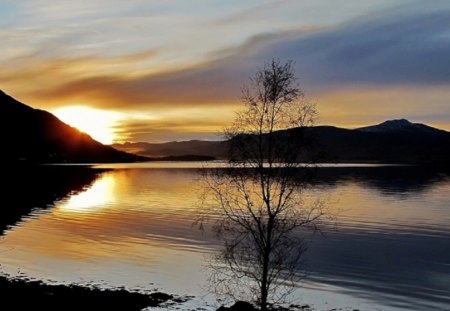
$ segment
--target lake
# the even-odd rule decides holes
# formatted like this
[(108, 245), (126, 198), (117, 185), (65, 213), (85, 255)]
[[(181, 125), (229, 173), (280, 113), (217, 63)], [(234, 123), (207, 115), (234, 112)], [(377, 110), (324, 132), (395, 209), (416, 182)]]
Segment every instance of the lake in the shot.
[[(95, 284), (106, 287), (122, 286), (143, 291), (158, 290), (179, 295), (195, 295), (192, 304), (215, 306), (214, 296), (206, 295), (208, 272), (206, 264), (210, 255), (222, 246), (210, 231), (202, 231), (192, 224), (197, 218), (200, 188), (198, 181), (200, 176), (198, 163), (141, 163), (137, 164), (98, 165), (89, 168), (81, 166), (52, 166), (36, 168), (5, 169), (2, 177), (6, 185), (2, 189), (0, 260), (2, 272), (14, 276), (33, 278), (59, 283)], [(312, 305), (316, 310), (328, 310), (337, 307), (347, 310), (450, 310), (450, 172), (436, 169), (401, 166), (339, 165), (321, 167), (308, 194), (326, 197), (330, 209), (338, 215), (336, 228), (326, 227), (324, 236), (311, 236), (306, 259), (307, 277), (294, 293), (295, 303)]]

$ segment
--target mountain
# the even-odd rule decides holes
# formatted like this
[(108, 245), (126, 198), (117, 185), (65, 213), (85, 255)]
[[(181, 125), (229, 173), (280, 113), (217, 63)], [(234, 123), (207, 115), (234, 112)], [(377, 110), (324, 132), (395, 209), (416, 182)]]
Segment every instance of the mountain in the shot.
[(377, 125), (354, 129), (353, 130), (327, 126), (321, 126), (310, 129), (310, 136), (316, 138), (316, 151), (321, 153), (327, 161), (344, 162), (375, 162), (388, 163), (441, 164), (450, 164), (450, 133), (442, 130), (430, 127), (426, 125), (414, 123), (401, 119), (403, 120), (390, 120)]
[(112, 146), (116, 149), (149, 157), (157, 158), (174, 157), (197, 156), (201, 157), (204, 156), (212, 157), (218, 159), (225, 159), (228, 149), (228, 144), (223, 141), (211, 141), (192, 140), (188, 141), (178, 141), (163, 143), (150, 143), (142, 142), (132, 143), (128, 142), (123, 144), (113, 144)]
[(0, 90), (0, 120), (1, 146), (0, 159), (8, 162), (13, 161), (47, 163), (74, 163), (129, 162), (144, 160), (144, 158), (124, 152), (102, 144), (92, 138), (88, 135), (64, 123), (52, 114), (46, 111), (35, 109), (17, 101)]
[(413, 123), (405, 119), (400, 119), (396, 120), (389, 120), (377, 125), (369, 126), (356, 129), (363, 132), (378, 133), (391, 133), (407, 135), (411, 135), (428, 136), (432, 137), (434, 136), (439, 137), (443, 137), (449, 134), (449, 132), (431, 127), (424, 124), (417, 123)]
[[(295, 128), (276, 132), (275, 136), (282, 142), (287, 131), (302, 131), (304, 135), (311, 143), (310, 153), (314, 155), (320, 162), (352, 162), (430, 164), (450, 164), (450, 132), (434, 128), (423, 124), (413, 123), (404, 119), (390, 120), (377, 125), (353, 129), (348, 129), (331, 126), (319, 126), (308, 128)], [(172, 142), (160, 144), (148, 143), (129, 143), (113, 145), (118, 149), (148, 156), (164, 157), (189, 154), (214, 157), (220, 159), (227, 159), (228, 142), (224, 141), (196, 141)]]

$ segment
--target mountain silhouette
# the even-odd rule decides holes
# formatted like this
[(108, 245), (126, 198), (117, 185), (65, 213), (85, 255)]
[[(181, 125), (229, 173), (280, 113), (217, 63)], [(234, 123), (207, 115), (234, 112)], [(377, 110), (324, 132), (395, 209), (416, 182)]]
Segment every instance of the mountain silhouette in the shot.
[(377, 125), (358, 128), (357, 130), (365, 132), (378, 133), (384, 133), (409, 135), (428, 136), (431, 138), (436, 137), (444, 137), (449, 135), (449, 132), (431, 127), (424, 124), (417, 123), (413, 123), (405, 119), (399, 119), (395, 120), (389, 120)]
[(196, 156), (200, 157), (205, 156), (220, 159), (225, 159), (227, 154), (228, 146), (227, 142), (223, 141), (212, 141), (191, 140), (187, 141), (175, 141), (163, 143), (132, 142), (128, 142), (121, 144), (113, 144), (112, 146), (116, 149), (158, 159), (158, 158), (163, 159), (169, 157), (175, 157)]
[(14, 161), (40, 163), (78, 163), (131, 162), (142, 160), (145, 158), (124, 152), (102, 144), (79, 130), (64, 123), (52, 114), (46, 111), (32, 108), (14, 99), (0, 90), (0, 132), (2, 136), (1, 142), (2, 150), (0, 154), (0, 159), (6, 161)]
[(316, 151), (321, 153), (327, 161), (336, 162), (370, 162), (393, 163), (430, 164), (450, 164), (450, 133), (446, 131), (434, 128), (423, 124), (413, 123), (404, 119), (398, 120), (389, 120), (377, 125), (353, 129), (346, 129), (329, 126), (320, 126), (308, 129), (309, 135), (317, 140), (315, 147)]
[[(386, 121), (380, 124), (354, 129), (348, 129), (331, 126), (318, 126), (307, 128), (294, 128), (275, 132), (275, 137), (281, 144), (285, 137), (293, 137), (286, 132), (299, 132), (299, 137), (306, 137), (310, 143), (308, 145), (310, 154), (315, 156), (319, 162), (352, 162), (428, 164), (450, 164), (450, 132), (417, 123), (413, 123), (404, 119)], [(219, 159), (227, 159), (229, 146), (227, 141), (195, 141), (171, 142), (158, 144), (141, 142), (135, 143), (115, 144), (114, 147), (120, 150), (131, 152), (146, 156), (161, 157), (176, 156), (186, 154), (201, 156), (210, 156)]]

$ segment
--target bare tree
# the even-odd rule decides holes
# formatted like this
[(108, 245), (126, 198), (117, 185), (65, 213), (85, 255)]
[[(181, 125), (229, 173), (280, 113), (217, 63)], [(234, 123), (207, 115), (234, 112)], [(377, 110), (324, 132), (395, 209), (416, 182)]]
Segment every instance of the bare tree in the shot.
[(242, 101), (245, 107), (236, 117), (234, 124), (225, 132), (230, 144), (230, 160), (227, 169), (209, 170), (205, 177), (208, 201), (213, 203), (207, 212), (216, 216), (215, 230), (225, 243), (225, 247), (215, 258), (214, 267), (215, 271), (211, 278), (216, 290), (232, 294), (248, 292), (263, 311), (267, 310), (269, 303), (277, 302), (285, 296), (301, 276), (299, 269), (306, 247), (298, 231), (302, 228), (315, 229), (325, 214), (324, 205), (320, 200), (306, 200), (304, 196), (306, 169), (312, 165), (306, 137), (307, 127), (312, 126), (317, 115), (315, 105), (306, 101), (296, 79), (292, 60), (285, 63), (273, 59), (256, 72), (248, 86), (244, 86), (242, 92)]

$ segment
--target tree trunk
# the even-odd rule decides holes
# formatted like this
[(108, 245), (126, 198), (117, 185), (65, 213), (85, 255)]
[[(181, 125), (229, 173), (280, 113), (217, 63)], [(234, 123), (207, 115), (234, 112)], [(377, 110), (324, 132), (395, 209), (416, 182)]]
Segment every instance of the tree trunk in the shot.
[(268, 272), (269, 262), (268, 264), (269, 259), (269, 255), (266, 249), (263, 256), (263, 269), (262, 273), (261, 292), (260, 305), (261, 311), (266, 311), (267, 309), (268, 288), (267, 284)]
[(268, 275), (270, 263), (271, 244), (272, 236), (272, 232), (273, 224), (274, 220), (272, 215), (269, 216), (267, 231), (267, 236), (266, 245), (264, 249), (263, 258), (263, 266), (261, 286), (261, 294), (260, 305), (261, 311), (267, 311), (268, 296), (269, 290)]

